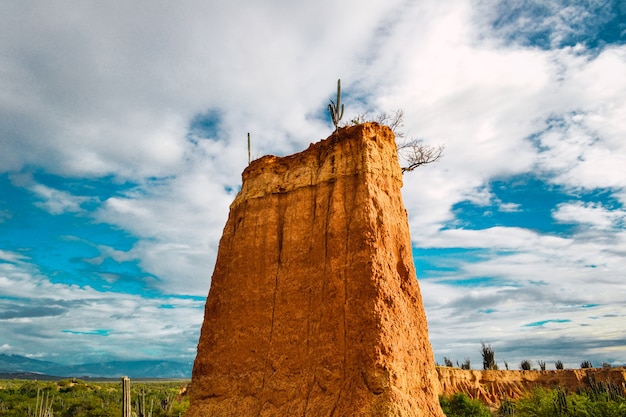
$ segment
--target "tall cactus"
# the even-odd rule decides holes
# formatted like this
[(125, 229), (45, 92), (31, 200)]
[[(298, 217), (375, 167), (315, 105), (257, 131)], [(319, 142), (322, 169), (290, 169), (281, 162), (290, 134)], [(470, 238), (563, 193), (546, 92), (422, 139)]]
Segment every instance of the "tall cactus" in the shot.
[(329, 109), (333, 123), (337, 131), (339, 122), (342, 118), (344, 113), (344, 105), (340, 103), (341, 97), (341, 86), (340, 79), (338, 79), (337, 88), (337, 98), (336, 103), (330, 100), (331, 104), (328, 105)]
[(131, 417), (132, 410), (131, 407), (130, 381), (130, 378), (125, 376), (122, 379), (122, 417)]
[[(34, 417), (53, 417), (52, 400), (49, 396), (48, 392), (40, 394), (40, 390), (37, 386), (37, 396)], [(29, 410), (28, 416), (31, 415)]]
[(250, 134), (248, 131), (247, 137), (248, 155), (248, 165), (250, 165), (251, 159), (251, 147), (250, 138)]

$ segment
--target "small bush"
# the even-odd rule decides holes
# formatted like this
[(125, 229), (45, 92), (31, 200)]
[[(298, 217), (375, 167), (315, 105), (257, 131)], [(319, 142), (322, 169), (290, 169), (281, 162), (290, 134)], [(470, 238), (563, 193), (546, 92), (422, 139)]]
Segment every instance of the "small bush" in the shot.
[(446, 367), (453, 367), (453, 363), (451, 359), (447, 357), (444, 357), (444, 362)]
[(444, 413), (448, 417), (490, 417), (489, 409), (478, 400), (473, 400), (463, 393), (456, 393), (450, 397), (444, 396), (440, 396), (440, 404)]
[(555, 363), (555, 369), (559, 370), (563, 370), (564, 369), (564, 365), (562, 361), (561, 360), (557, 360)]
[(520, 365), (520, 369), (523, 370), (531, 370), (532, 366), (532, 362), (529, 360), (523, 360)]
[(585, 360), (581, 363), (580, 367), (581, 369), (592, 368), (593, 368), (593, 363), (592, 365), (591, 361)]
[[(460, 368), (464, 370), (470, 370), (471, 368), (470, 358), (466, 358), (464, 363), (460, 364)], [(458, 361), (457, 362), (457, 366), (459, 366)]]
[(540, 369), (540, 370), (545, 371), (546, 369), (546, 365), (545, 361), (541, 360), (540, 360), (537, 362)]

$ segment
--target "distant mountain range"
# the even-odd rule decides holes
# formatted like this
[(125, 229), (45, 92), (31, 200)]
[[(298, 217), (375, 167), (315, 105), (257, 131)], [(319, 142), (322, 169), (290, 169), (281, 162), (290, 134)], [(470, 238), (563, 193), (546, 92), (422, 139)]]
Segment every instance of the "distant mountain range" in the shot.
[(192, 363), (161, 360), (117, 361), (76, 365), (63, 365), (53, 362), (37, 360), (18, 355), (0, 354), (0, 377), (5, 378), (20, 374), (24, 375), (39, 374), (44, 380), (46, 376), (61, 377), (74, 377), (79, 378), (83, 377), (96, 378), (117, 378), (123, 376), (127, 376), (131, 378), (191, 378)]

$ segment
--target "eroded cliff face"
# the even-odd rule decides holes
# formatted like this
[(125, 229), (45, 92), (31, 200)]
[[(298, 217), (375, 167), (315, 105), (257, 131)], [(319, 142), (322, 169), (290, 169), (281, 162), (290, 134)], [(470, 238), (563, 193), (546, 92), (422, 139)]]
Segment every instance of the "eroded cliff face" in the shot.
[(268, 156), (255, 161), (244, 171), (242, 189), (232, 204), (220, 244), (192, 376), (191, 403), (187, 416), (443, 416), (437, 399), (438, 380), (428, 336), (426, 318), (413, 264), (407, 215), (401, 197), (402, 174), (398, 164), (393, 133), (386, 127), (370, 123), (342, 129), (298, 154), (281, 158)]
[(609, 383), (616, 386), (621, 386), (626, 395), (626, 367), (612, 368), (569, 369), (540, 371), (536, 370), (523, 371), (507, 370), (463, 370), (458, 368), (444, 367), (437, 367), (441, 394), (449, 395), (459, 392), (467, 394), (470, 398), (477, 399), (488, 405), (497, 407), (503, 399), (517, 399), (532, 391), (536, 386), (550, 388), (559, 387), (569, 392), (575, 392), (579, 389), (589, 388), (591, 383)]

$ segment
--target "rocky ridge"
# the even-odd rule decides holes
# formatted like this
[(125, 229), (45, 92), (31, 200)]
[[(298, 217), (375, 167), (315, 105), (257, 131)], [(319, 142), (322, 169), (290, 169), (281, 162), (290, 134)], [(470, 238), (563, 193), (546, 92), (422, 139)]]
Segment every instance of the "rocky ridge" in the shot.
[(592, 383), (609, 383), (615, 386), (621, 386), (626, 396), (626, 367), (552, 370), (541, 371), (537, 370), (466, 370), (450, 367), (443, 367), (437, 366), (440, 394), (450, 395), (459, 392), (467, 394), (470, 398), (477, 399), (490, 406), (496, 407), (505, 399), (518, 399), (531, 391), (536, 387), (554, 388), (559, 387), (565, 391), (572, 392), (590, 387)]

